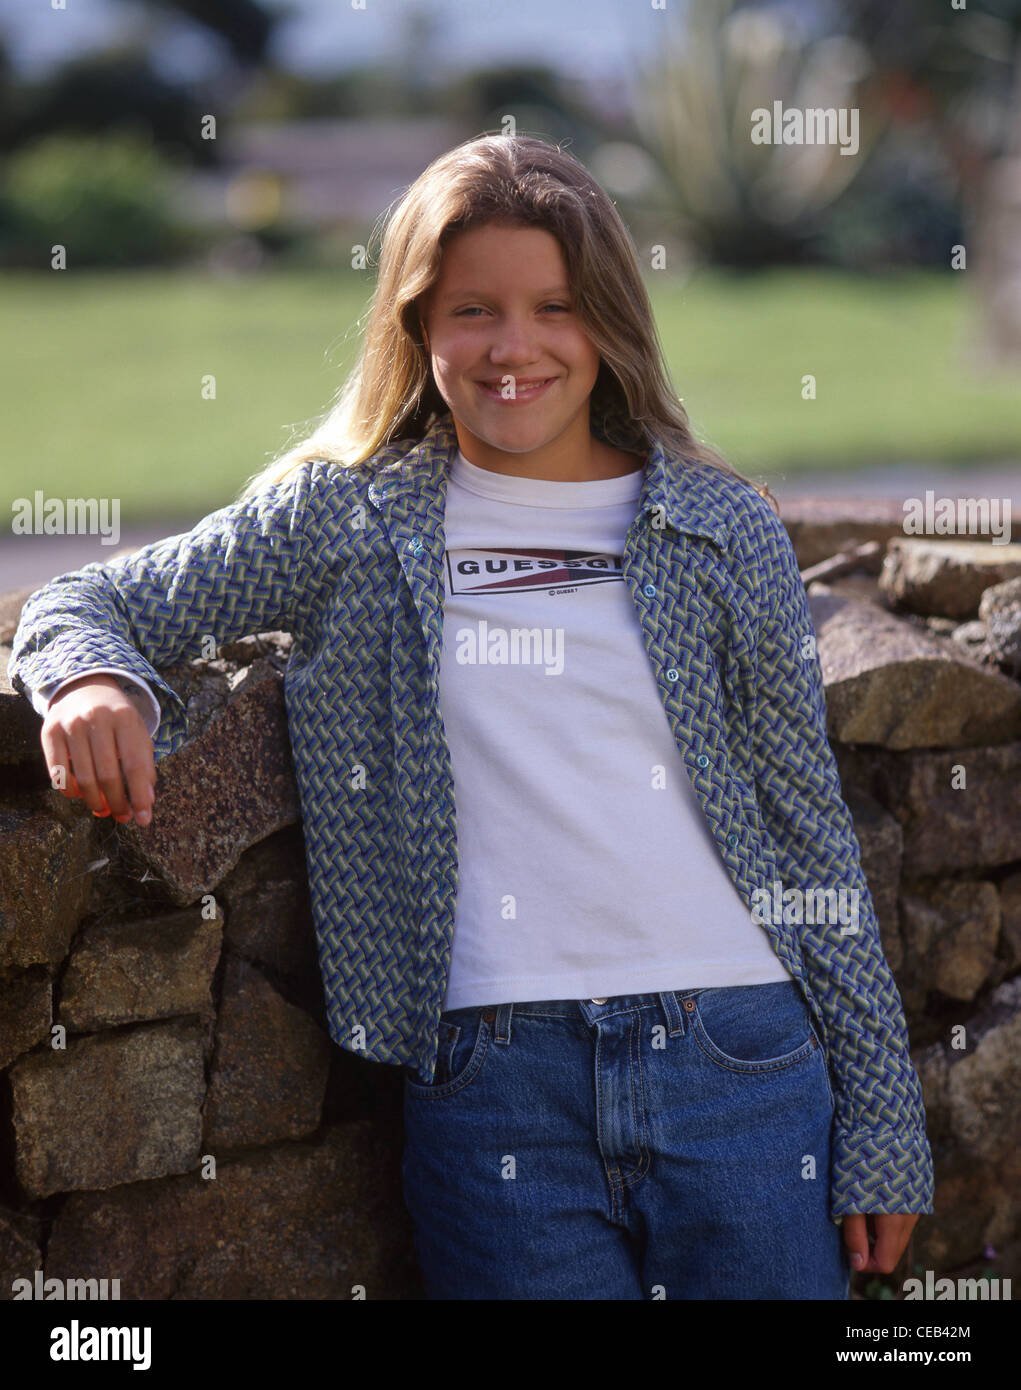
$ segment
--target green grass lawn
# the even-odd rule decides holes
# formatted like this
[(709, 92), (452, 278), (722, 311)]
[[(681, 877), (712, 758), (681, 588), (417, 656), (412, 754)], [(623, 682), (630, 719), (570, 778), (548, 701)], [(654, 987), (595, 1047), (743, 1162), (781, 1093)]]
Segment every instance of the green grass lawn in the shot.
[[(189, 272), (59, 273), (0, 277), (5, 322), (3, 374), (7, 401), (4, 471), (8, 495), (117, 496), (123, 516), (193, 516), (224, 504), (300, 430), (326, 409), (354, 359), (370, 282), (356, 273), (309, 270), (224, 282)], [(1021, 435), (1021, 372), (982, 378), (968, 367), (973, 315), (963, 275), (914, 273), (879, 279), (797, 269), (748, 278), (704, 271), (685, 284), (648, 281), (675, 384), (699, 432), (724, 451), (741, 472), (769, 478), (784, 469), (867, 469), (903, 459), (965, 463), (1017, 457)], [(816, 376), (817, 400), (802, 400), (803, 375)], [(202, 399), (202, 378), (216, 379), (216, 400)]]

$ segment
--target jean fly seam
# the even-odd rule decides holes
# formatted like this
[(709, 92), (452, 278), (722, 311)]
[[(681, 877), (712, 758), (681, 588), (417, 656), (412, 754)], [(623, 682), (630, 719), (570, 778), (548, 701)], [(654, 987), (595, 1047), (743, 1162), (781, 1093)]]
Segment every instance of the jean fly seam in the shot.
[[(632, 1113), (639, 1162), (636, 1167), (627, 1173), (621, 1173), (622, 1185), (634, 1186), (650, 1172), (651, 1158), (646, 1143), (644, 1080), (641, 1064), (641, 1019), (633, 1016), (629, 1025), (628, 1059)], [(637, 1070), (637, 1088), (634, 1080)], [(632, 1011), (637, 1015), (639, 1010)]]

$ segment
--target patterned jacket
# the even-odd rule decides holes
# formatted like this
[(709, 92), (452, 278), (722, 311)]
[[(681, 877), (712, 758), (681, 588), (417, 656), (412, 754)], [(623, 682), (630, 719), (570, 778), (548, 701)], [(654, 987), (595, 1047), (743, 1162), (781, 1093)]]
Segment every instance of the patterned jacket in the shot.
[[(437, 416), (424, 439), (396, 441), (353, 470), (311, 460), (255, 498), (216, 510), (187, 532), (60, 576), (31, 595), (22, 611), (9, 670), (15, 687), (23, 695), (96, 667), (120, 667), (151, 685), (163, 715), (154, 740), (157, 761), (187, 739), (185, 706), (156, 669), (201, 653), (204, 638), (219, 644), (261, 631), (286, 630), (294, 635), (284, 694), (302, 812), (310, 892), (331, 1035), (337, 1044), (377, 1061), (408, 1066), (424, 1082), (432, 1081), (452, 938), (458, 869), (453, 779), (439, 705), (446, 477), (457, 443), (451, 415)], [(858, 929), (813, 919), (810, 913), (771, 913), (763, 924), (778, 957), (800, 984), (825, 1052), (835, 1100), (830, 1212), (932, 1212), (933, 1175), (920, 1082), (912, 1064), (902, 1002), (884, 954), (856, 837), (826, 733), (824, 692), (806, 595), (789, 536), (770, 506), (743, 479), (674, 455), (655, 442), (648, 451), (637, 515), (625, 540), (624, 573), (675, 742), (731, 879), (750, 908), (778, 891), (856, 890)]]

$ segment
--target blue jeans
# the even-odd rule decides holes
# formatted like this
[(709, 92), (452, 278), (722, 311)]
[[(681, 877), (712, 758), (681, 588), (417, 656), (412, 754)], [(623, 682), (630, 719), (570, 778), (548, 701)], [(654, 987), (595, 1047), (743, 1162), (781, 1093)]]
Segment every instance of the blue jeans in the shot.
[(834, 1101), (825, 1055), (799, 986), (793, 981), (624, 996), (601, 1001), (557, 1000), (454, 1009), (440, 1016), (440, 1055), (433, 1085), (422, 1085), (405, 1066), (403, 1185), (427, 1296), (432, 1299), (848, 1299), (849, 1275), (839, 1225), (830, 1219), (830, 1138)]

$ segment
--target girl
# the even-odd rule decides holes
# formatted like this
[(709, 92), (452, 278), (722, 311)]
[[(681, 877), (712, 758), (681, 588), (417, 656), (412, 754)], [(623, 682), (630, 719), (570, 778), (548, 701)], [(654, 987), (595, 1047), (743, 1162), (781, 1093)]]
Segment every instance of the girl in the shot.
[(190, 532), (54, 580), (25, 604), (10, 670), (42, 712), (46, 761), (95, 812), (149, 823), (156, 761), (186, 738), (183, 706), (155, 668), (248, 633), (285, 627), (295, 638), (284, 684), (330, 1028), (338, 1045), (404, 1069), (404, 1189), (431, 1298), (848, 1298), (848, 1267), (892, 1271), (920, 1213), (932, 1211), (932, 1170), (919, 1080), (825, 728), (825, 702), (806, 599), (789, 538), (766, 497), (696, 438), (669, 383), (633, 244), (609, 197), (574, 158), (537, 138), (483, 136), (437, 159), (399, 201), (385, 232), (361, 361), (320, 428)]

